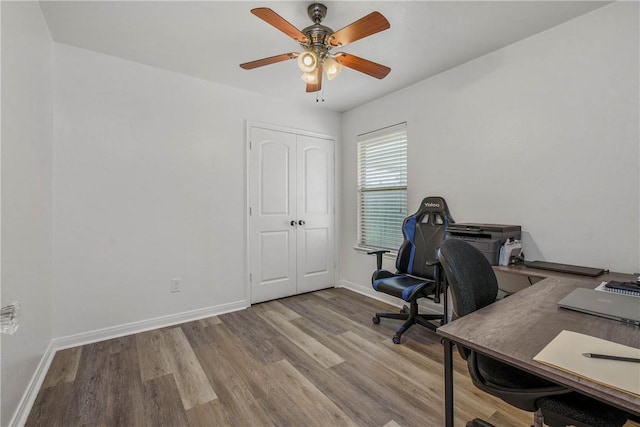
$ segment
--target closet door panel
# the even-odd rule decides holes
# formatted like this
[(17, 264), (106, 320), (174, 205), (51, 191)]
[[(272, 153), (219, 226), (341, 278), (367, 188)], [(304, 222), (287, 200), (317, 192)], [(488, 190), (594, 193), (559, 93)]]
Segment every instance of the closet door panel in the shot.
[(296, 135), (262, 128), (251, 128), (250, 133), (251, 146), (249, 164), (249, 195), (251, 211), (249, 223), (249, 241), (251, 284), (251, 304), (295, 294), (297, 278), (296, 263), (297, 226), (292, 226), (291, 221), (296, 221)]
[(333, 238), (334, 216), (333, 208), (334, 168), (334, 150), (333, 141), (324, 139), (298, 135), (297, 142), (297, 180), (298, 184), (297, 199), (297, 216), (300, 220), (297, 236), (297, 293), (307, 292), (334, 286), (335, 282), (334, 271), (334, 245)]

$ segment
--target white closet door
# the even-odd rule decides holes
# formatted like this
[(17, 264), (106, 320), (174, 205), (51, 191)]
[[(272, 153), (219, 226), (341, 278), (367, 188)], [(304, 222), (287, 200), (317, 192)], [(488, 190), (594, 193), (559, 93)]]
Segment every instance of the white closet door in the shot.
[(334, 251), (334, 145), (332, 140), (252, 126), (250, 130), (249, 177), (249, 254), (251, 285), (251, 304), (329, 287), (335, 284)]
[(298, 221), (297, 240), (297, 292), (302, 293), (333, 286), (335, 282), (334, 273), (334, 244), (333, 240), (334, 220), (334, 151), (333, 141), (319, 138), (297, 135), (297, 217)]
[(250, 131), (251, 145), (249, 167), (249, 199), (251, 210), (249, 225), (249, 233), (251, 280), (251, 304), (296, 294), (296, 234), (297, 228), (296, 207), (296, 135), (267, 129), (252, 127)]

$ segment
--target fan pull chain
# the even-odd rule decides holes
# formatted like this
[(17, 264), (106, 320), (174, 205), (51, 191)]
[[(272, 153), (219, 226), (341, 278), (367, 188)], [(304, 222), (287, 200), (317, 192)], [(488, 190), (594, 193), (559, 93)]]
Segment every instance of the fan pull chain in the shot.
[[(322, 90), (321, 88), (322, 96), (321, 101), (324, 102), (325, 102), (324, 91), (324, 87)], [(319, 102), (320, 98), (319, 97), (318, 92), (316, 92), (316, 102)]]

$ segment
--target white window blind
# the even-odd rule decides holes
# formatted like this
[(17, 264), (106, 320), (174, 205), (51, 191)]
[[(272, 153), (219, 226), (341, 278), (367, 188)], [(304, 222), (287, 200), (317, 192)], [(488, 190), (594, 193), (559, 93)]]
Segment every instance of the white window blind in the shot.
[(359, 237), (358, 246), (369, 248), (382, 248), (397, 250), (403, 242), (402, 223), (407, 214), (407, 141), (406, 122), (358, 136), (358, 194), (359, 202), (358, 217)]

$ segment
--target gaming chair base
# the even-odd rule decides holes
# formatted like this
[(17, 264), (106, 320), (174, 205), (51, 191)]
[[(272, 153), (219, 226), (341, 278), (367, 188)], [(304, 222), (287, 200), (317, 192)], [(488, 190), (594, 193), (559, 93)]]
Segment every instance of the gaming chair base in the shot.
[(380, 324), (380, 318), (387, 318), (399, 320), (406, 320), (404, 324), (397, 330), (392, 339), (395, 344), (400, 344), (402, 334), (408, 330), (413, 324), (418, 324), (428, 328), (434, 332), (439, 325), (430, 322), (436, 320), (441, 323), (443, 319), (443, 315), (431, 315), (418, 313), (418, 305), (417, 301), (410, 301), (410, 308), (405, 305), (399, 313), (376, 313), (372, 320), (374, 324)]

